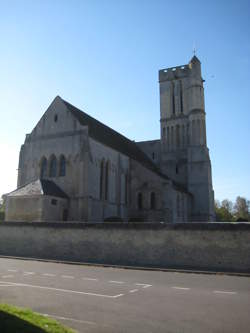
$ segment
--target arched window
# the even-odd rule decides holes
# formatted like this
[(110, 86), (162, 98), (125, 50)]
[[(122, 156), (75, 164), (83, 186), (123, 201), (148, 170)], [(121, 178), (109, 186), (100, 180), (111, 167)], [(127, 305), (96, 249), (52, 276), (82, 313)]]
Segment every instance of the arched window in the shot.
[(181, 113), (183, 113), (183, 92), (182, 81), (180, 81), (180, 99), (181, 109)]
[(142, 210), (143, 208), (143, 197), (141, 192), (139, 192), (137, 198), (137, 205), (139, 210)]
[(47, 159), (44, 157), (43, 157), (41, 162), (40, 177), (42, 179), (46, 177), (47, 175)]
[(171, 126), (171, 143), (170, 141), (171, 150), (173, 150), (174, 142), (174, 128), (175, 127)]
[(109, 161), (106, 162), (105, 175), (105, 200), (108, 200), (109, 184)]
[(64, 156), (63, 155), (60, 157), (59, 166), (59, 176), (65, 176), (66, 174), (66, 160)]
[(170, 143), (169, 141), (170, 139), (169, 131), (170, 133), (169, 129), (169, 125), (167, 128), (167, 146), (169, 150)]
[(195, 126), (196, 128), (195, 124), (195, 120), (192, 120), (192, 143), (193, 145), (196, 144), (196, 131)]
[(180, 145), (180, 126), (178, 125), (176, 125), (176, 147), (179, 147)]
[(186, 143), (185, 142), (185, 127), (186, 126), (182, 125), (182, 146), (184, 147)]
[(177, 217), (180, 217), (180, 198), (178, 193), (177, 196), (176, 200), (177, 202), (176, 201), (177, 211)]
[(155, 192), (151, 192), (150, 197), (150, 207), (151, 209), (155, 209), (156, 207), (156, 201)]
[(166, 134), (166, 130), (164, 126), (163, 128), (163, 132), (162, 137), (163, 135), (163, 140), (167, 139), (165, 138)]
[(190, 133), (189, 124), (187, 124), (186, 129), (186, 135), (187, 143), (189, 146), (190, 142)]
[(172, 109), (174, 115), (175, 113), (175, 90), (174, 81), (172, 84)]
[(103, 187), (104, 171), (104, 162), (105, 164), (104, 160), (102, 160), (100, 168), (100, 188), (99, 186), (100, 190), (100, 199), (104, 198), (103, 197)]
[(128, 176), (126, 173), (125, 178), (125, 203), (127, 206), (128, 202)]
[(50, 159), (49, 173), (49, 177), (56, 177), (57, 173), (57, 161), (55, 156), (53, 155)]
[(197, 121), (197, 131), (196, 129), (197, 133), (197, 144), (200, 144), (201, 136), (201, 123), (199, 118)]

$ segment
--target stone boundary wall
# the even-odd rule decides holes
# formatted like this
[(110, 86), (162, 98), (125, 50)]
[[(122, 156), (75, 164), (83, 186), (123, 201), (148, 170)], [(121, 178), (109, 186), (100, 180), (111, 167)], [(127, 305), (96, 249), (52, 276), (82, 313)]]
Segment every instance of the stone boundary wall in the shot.
[(55, 222), (51, 223), (39, 222), (34, 223), (20, 222), (1, 222), (0, 227), (0, 256), (10, 256), (71, 261), (104, 264), (149, 267), (187, 269), (250, 273), (250, 223), (196, 223), (174, 224), (148, 223), (73, 223)]

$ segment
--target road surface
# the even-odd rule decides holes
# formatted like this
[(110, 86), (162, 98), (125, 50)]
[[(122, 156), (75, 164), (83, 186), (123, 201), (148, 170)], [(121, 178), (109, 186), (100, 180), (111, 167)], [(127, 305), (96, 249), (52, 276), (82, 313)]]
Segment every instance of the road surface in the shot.
[(29, 307), (39, 313), (56, 318), (60, 322), (81, 332), (110, 333), (130, 332), (137, 333), (153, 332), (161, 333), (174, 332), (178, 333), (187, 332), (221, 332), (250, 332), (250, 278), (246, 277), (155, 271), (135, 270), (56, 263), (14, 259), (0, 258), (0, 302), (4, 302), (19, 306)]

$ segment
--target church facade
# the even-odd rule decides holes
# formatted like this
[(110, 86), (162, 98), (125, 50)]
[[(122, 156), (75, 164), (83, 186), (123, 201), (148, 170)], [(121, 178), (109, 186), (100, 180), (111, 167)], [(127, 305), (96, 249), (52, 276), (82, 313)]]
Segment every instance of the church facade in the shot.
[(25, 141), (20, 151), (17, 189), (6, 196), (6, 221), (77, 221), (92, 222), (115, 221), (147, 221), (177, 223), (177, 222), (214, 221), (214, 199), (209, 152), (206, 142), (206, 130), (203, 83), (200, 61), (195, 55), (187, 65), (159, 70), (160, 98), (160, 112), (161, 132), (159, 140), (136, 142), (130, 140), (77, 108), (58, 96), (54, 100), (30, 134), (26, 135)]

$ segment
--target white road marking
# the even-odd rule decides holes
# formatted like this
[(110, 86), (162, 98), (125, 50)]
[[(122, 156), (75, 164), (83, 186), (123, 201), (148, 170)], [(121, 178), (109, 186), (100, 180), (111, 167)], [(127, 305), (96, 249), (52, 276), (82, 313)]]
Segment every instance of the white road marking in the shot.
[(85, 277), (81, 278), (84, 280), (93, 281), (98, 281), (98, 279), (96, 278), (83, 278)]
[(237, 294), (237, 292), (227, 291), (219, 291), (215, 290), (214, 292), (213, 290), (213, 293), (217, 293), (228, 294)]
[(48, 273), (44, 273), (41, 275), (46, 276), (53, 277), (57, 275), (49, 273)]
[(40, 314), (46, 317), (51, 317), (57, 319), (65, 320), (70, 321), (81, 323), (92, 325), (98, 325), (97, 323), (89, 321), (80, 320), (72, 318), (65, 317), (53, 315), (41, 313)]
[(138, 289), (134, 289), (129, 291), (131, 293), (133, 293), (138, 291)]
[(2, 276), (2, 278), (12, 278), (14, 276), (12, 275), (6, 275)]
[(107, 282), (111, 283), (122, 284), (123, 284), (126, 282), (120, 281), (111, 280)]
[(36, 273), (32, 272), (24, 272), (23, 275), (34, 275)]
[(10, 283), (6, 282), (0, 282), (0, 287), (13, 287)]
[(180, 287), (172, 287), (173, 289), (184, 290), (190, 290), (190, 288)]
[[(47, 290), (58, 291), (66, 293), (70, 293), (86, 295), (101, 297), (108, 298), (117, 298), (123, 296), (124, 296), (124, 294), (110, 295), (100, 294), (87, 292), (71, 290), (66, 289), (62, 289), (50, 287), (41, 286), (37, 285), (25, 284), (19, 283), (7, 282), (12, 285), (12, 287), (16, 286), (32, 288), (43, 289)], [(0, 282), (1, 284), (1, 280)]]
[(142, 286), (142, 288), (147, 288), (153, 286), (149, 284), (137, 283), (135, 283), (135, 285), (140, 286)]
[(68, 275), (63, 275), (60, 277), (65, 278), (67, 278), (72, 279), (76, 277)]
[(6, 271), (13, 272), (17, 272), (17, 270), (13, 269), (9, 269)]

